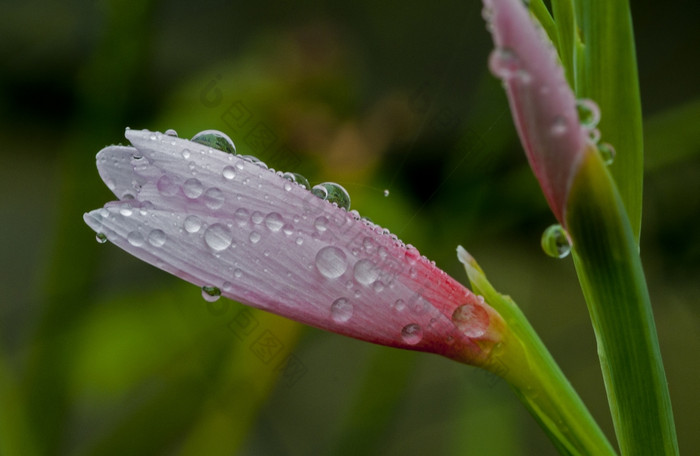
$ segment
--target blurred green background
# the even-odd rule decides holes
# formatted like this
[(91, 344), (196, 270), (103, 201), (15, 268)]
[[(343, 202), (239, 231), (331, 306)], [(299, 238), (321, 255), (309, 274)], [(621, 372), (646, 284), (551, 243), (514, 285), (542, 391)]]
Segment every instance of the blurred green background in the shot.
[[(353, 207), (413, 245), (462, 283), (467, 281), (454, 253), (460, 243), (478, 259), (494, 285), (519, 303), (609, 437), (613, 435), (592, 331), (570, 259), (554, 260), (540, 252), (539, 235), (553, 220), (516, 138), (502, 89), (485, 67), (491, 44), (482, 21), (479, 2), (432, 1), (280, 2), (66, 0), (62, 2), (3, 0), (0, 21), (0, 210), (1, 218), (0, 339), (0, 454), (150, 454), (297, 455), (324, 454), (551, 455), (553, 446), (502, 381), (481, 371), (434, 356), (378, 347), (306, 327), (230, 302), (205, 303), (199, 289), (136, 260), (110, 244), (99, 245), (81, 215), (113, 198), (96, 173), (94, 155), (105, 145), (124, 142), (123, 128), (176, 129), (182, 138), (213, 127), (231, 135), (241, 153), (256, 154), (273, 168), (301, 172), (313, 182), (335, 180), (350, 190)], [(700, 93), (697, 54), (698, 34), (691, 1), (676, 2), (672, 8), (648, 0), (633, 3), (645, 123), (647, 156), (642, 254), (649, 282), (676, 418), (681, 452), (698, 449), (700, 303)], [(274, 351), (259, 351), (263, 336), (274, 342)]]

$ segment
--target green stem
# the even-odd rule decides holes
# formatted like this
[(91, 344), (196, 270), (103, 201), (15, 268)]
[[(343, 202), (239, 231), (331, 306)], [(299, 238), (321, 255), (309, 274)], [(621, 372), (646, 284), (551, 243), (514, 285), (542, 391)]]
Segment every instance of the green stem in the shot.
[(634, 232), (626, 215), (625, 208), (610, 174), (597, 153), (587, 153), (572, 186), (567, 207), (567, 228), (573, 241), (575, 265), (589, 309), (598, 344), (598, 351), (613, 419), (621, 451), (625, 455), (672, 455), (678, 453), (672, 410), (649, 297)]
[(460, 249), (460, 257), (465, 266), (474, 291), (484, 296), (487, 302), (500, 313), (506, 323), (506, 332), (503, 337), (503, 342), (494, 348), (489, 359), (483, 367), (504, 378), (509, 383), (526, 407), (540, 424), (561, 453), (567, 455), (616, 455), (615, 451), (525, 316), (509, 297), (499, 294), (488, 281), (474, 260), (464, 251)]

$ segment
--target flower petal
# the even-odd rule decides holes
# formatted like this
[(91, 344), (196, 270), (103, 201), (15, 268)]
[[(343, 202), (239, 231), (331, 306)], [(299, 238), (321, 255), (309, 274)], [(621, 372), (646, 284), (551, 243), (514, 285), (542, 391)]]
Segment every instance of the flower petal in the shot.
[[(380, 344), (439, 353), (457, 359), (477, 362), (488, 354), (487, 348), (500, 336), (501, 317), (480, 299), (421, 255), (378, 226), (317, 197), (303, 187), (238, 156), (218, 151), (197, 143), (152, 132), (127, 130), (127, 136), (135, 147), (106, 147), (96, 156), (101, 176), (122, 200), (85, 214), (85, 222), (94, 230), (134, 256), (197, 285), (218, 288), (224, 296), (317, 327)], [(460, 307), (470, 320), (453, 323), (453, 314)]]
[(496, 47), (488, 61), (491, 69), (504, 83), (516, 127), (531, 166), (557, 219), (563, 223), (566, 203), (573, 176), (585, 151), (587, 132), (579, 122), (574, 93), (568, 85), (554, 49), (542, 30), (538, 30), (521, 0), (484, 0), (485, 13)]

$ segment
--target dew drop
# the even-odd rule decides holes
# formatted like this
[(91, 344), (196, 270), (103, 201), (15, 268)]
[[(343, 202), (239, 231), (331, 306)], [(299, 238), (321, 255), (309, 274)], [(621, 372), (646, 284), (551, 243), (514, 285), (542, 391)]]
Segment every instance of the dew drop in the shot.
[(211, 224), (204, 233), (204, 241), (213, 251), (220, 251), (224, 250), (230, 246), (232, 241), (232, 233), (226, 226), (219, 223)]
[(390, 195), (390, 191), (388, 189), (384, 189), (383, 192), (384, 197), (388, 197)]
[(352, 316), (354, 311), (353, 306), (346, 298), (337, 298), (331, 306), (331, 318), (337, 323), (344, 323), (348, 321)]
[(403, 327), (401, 331), (401, 336), (405, 343), (411, 345), (415, 345), (419, 343), (422, 339), (423, 335), (423, 331), (419, 324), (412, 323)]
[(203, 187), (201, 183), (198, 179), (194, 178), (190, 178), (185, 181), (183, 185), (183, 190), (186, 196), (191, 199), (195, 199), (201, 195), (203, 191)]
[(355, 265), (353, 271), (355, 279), (362, 285), (370, 285), (374, 283), (379, 277), (379, 271), (375, 264), (370, 260), (364, 259), (358, 261)]
[(288, 223), (283, 225), (282, 230), (285, 235), (289, 236), (293, 234), (294, 228), (291, 224)]
[(614, 148), (611, 144), (603, 142), (597, 145), (598, 152), (599, 152), (601, 157), (606, 165), (611, 165), (614, 161), (615, 156), (616, 152)]
[(469, 302), (456, 308), (451, 317), (452, 321), (461, 332), (468, 337), (474, 338), (482, 336), (487, 330), (490, 319), (487, 311), (481, 306), (475, 303)]
[(313, 187), (311, 191), (314, 195), (320, 198), (336, 204), (339, 207), (349, 210), (351, 203), (350, 196), (344, 187), (336, 183), (330, 182), (324, 182)]
[(223, 168), (222, 176), (227, 180), (233, 180), (236, 176), (235, 172), (235, 168), (232, 166), (227, 166)]
[(324, 276), (330, 279), (334, 279), (343, 275), (347, 269), (347, 258), (345, 253), (339, 248), (332, 246), (326, 246), (319, 250), (315, 259), (315, 265), (319, 272)]
[(207, 207), (213, 210), (216, 210), (222, 207), (224, 203), (224, 195), (220, 188), (212, 187), (207, 189), (204, 193), (204, 200)]
[(415, 265), (419, 258), (420, 258), (420, 253), (413, 245), (409, 244), (406, 246), (405, 257), (406, 259), (410, 265)]
[(284, 222), (280, 214), (275, 212), (273, 212), (268, 214), (265, 218), (265, 224), (268, 229), (273, 232), (278, 232), (284, 226)]
[(164, 245), (166, 241), (166, 235), (161, 229), (155, 229), (150, 232), (148, 236), (148, 240), (151, 245), (155, 247), (160, 247)]
[(264, 162), (258, 158), (252, 155), (240, 155), (240, 157), (244, 160), (254, 164), (264, 169), (268, 169), (268, 165)]
[(262, 223), (264, 219), (264, 217), (262, 213), (258, 211), (254, 211), (251, 216), (251, 220), (255, 225)]
[(520, 63), (516, 53), (511, 48), (496, 48), (491, 53), (488, 60), (488, 65), (491, 72), (496, 76), (502, 79), (510, 79), (520, 67)]
[(187, 232), (192, 234), (196, 233), (201, 229), (202, 225), (202, 221), (198, 217), (194, 215), (189, 215), (191, 216), (186, 217), (184, 221), (184, 227)]
[(103, 244), (107, 242), (107, 236), (103, 233), (97, 233), (96, 236), (96, 241), (101, 244)]
[(311, 187), (308, 180), (302, 175), (297, 173), (291, 172), (285, 172), (282, 177), (292, 182), (296, 183), (307, 189), (308, 191)]
[(580, 123), (584, 127), (589, 130), (595, 128), (599, 122), (601, 115), (599, 107), (593, 100), (585, 98), (576, 100), (576, 106)]
[(159, 192), (164, 196), (172, 196), (176, 194), (178, 190), (178, 187), (168, 175), (164, 175), (159, 178), (156, 185)]
[(243, 273), (243, 271), (241, 269), (237, 268), (234, 271), (234, 277), (238, 278), (242, 277)]
[(221, 291), (219, 288), (211, 286), (202, 286), (202, 298), (208, 302), (214, 302), (219, 299), (221, 295)]
[(596, 144), (599, 142), (601, 135), (600, 130), (597, 128), (592, 128), (587, 130), (588, 134), (588, 138), (591, 143)]
[(212, 148), (229, 153), (234, 154), (236, 153), (236, 148), (231, 138), (222, 132), (217, 130), (204, 130), (192, 137), (191, 141), (194, 142), (205, 145)]
[(557, 137), (562, 136), (566, 133), (568, 129), (566, 119), (562, 116), (556, 116), (550, 128), (550, 135)]
[(234, 216), (234, 217), (236, 221), (239, 226), (243, 226), (247, 224), (249, 217), (249, 213), (247, 209), (243, 208), (240, 208), (235, 211)]
[(173, 137), (178, 137), (176, 130), (172, 129), (168, 129), (165, 131), (165, 135)]
[(541, 245), (545, 253), (550, 256), (556, 258), (564, 258), (571, 252), (571, 242), (568, 234), (562, 226), (558, 224), (554, 224), (547, 228), (542, 235)]
[(321, 233), (326, 231), (327, 230), (328, 220), (325, 216), (320, 216), (315, 219), (314, 225), (317, 231), (321, 232)]
[(249, 239), (252, 244), (257, 244), (261, 239), (261, 234), (255, 231), (252, 231), (249, 236)]
[(143, 245), (145, 241), (144, 237), (140, 232), (136, 231), (131, 231), (127, 236), (127, 240), (132, 246), (139, 247)]
[(406, 308), (406, 304), (404, 300), (403, 299), (399, 299), (394, 302), (392, 306), (395, 311), (398, 312), (403, 312)]
[(295, 241), (295, 243), (299, 246), (301, 246), (303, 243), (304, 242), (302, 237), (297, 237)]
[(182, 150), (181, 154), (184, 159), (187, 160), (190, 158), (191, 154), (190, 150), (186, 148)]
[(131, 207), (129, 206), (122, 206), (120, 209), (120, 214), (126, 217), (130, 217), (133, 213), (133, 211)]

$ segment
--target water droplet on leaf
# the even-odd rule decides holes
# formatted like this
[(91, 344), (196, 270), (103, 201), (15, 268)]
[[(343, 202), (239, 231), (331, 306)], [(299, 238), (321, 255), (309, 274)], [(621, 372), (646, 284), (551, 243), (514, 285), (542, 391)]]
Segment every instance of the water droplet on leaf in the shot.
[(576, 100), (576, 106), (580, 123), (584, 127), (589, 130), (596, 127), (600, 120), (600, 110), (597, 104), (591, 99), (582, 98)]
[(541, 244), (545, 253), (550, 256), (556, 258), (565, 258), (570, 252), (572, 247), (569, 236), (565, 229), (560, 224), (554, 224), (547, 228), (542, 235)]
[(611, 165), (614, 161), (615, 156), (616, 152), (614, 148), (611, 144), (603, 142), (597, 145), (598, 152), (599, 152), (601, 157), (606, 165)]

